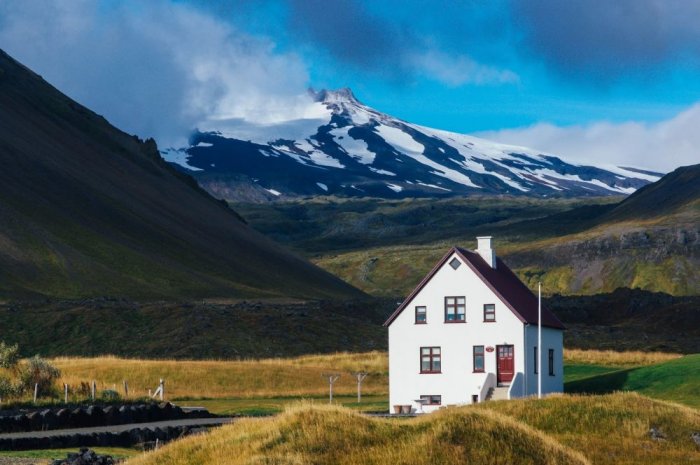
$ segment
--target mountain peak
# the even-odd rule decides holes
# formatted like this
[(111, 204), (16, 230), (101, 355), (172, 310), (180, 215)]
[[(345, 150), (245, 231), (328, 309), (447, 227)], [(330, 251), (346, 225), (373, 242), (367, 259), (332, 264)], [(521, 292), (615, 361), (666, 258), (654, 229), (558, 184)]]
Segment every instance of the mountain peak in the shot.
[(346, 87), (335, 90), (322, 89), (317, 92), (312, 89), (309, 89), (309, 93), (311, 94), (315, 101), (328, 104), (334, 104), (351, 103), (358, 104), (360, 103), (356, 98), (350, 88)]

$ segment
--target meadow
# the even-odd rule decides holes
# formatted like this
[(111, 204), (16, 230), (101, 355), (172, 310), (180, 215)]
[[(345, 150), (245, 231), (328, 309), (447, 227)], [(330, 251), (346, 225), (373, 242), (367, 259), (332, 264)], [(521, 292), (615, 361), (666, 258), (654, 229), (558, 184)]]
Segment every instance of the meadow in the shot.
[[(690, 434), (700, 429), (700, 414), (697, 410), (649, 398), (633, 393), (617, 393), (603, 396), (553, 395), (539, 401), (534, 399), (488, 402), (475, 406), (448, 408), (426, 416), (410, 419), (386, 419), (370, 418), (343, 408), (302, 403), (289, 407), (279, 416), (262, 419), (243, 419), (202, 436), (183, 439), (154, 452), (131, 459), (127, 465), (186, 464), (294, 464), (311, 463), (319, 465), (457, 464), (468, 463), (503, 465), (553, 465), (557, 464), (638, 465), (700, 464), (700, 453)], [(648, 433), (651, 426), (663, 433), (664, 440), (653, 440)]]
[[(115, 389), (123, 395), (123, 380), (128, 381), (130, 397), (141, 397), (157, 387), (160, 377), (166, 382), (166, 398), (184, 404), (202, 406), (216, 413), (230, 415), (260, 415), (281, 412), (285, 406), (302, 399), (325, 403), (328, 399), (329, 384), (324, 375), (331, 373), (341, 374), (334, 386), (334, 400), (339, 405), (373, 411), (388, 411), (388, 361), (386, 351), (362, 352), (238, 361), (214, 360), (205, 361), (124, 359), (115, 357), (77, 358), (58, 358), (51, 360), (63, 373), (59, 383), (77, 387), (82, 382), (97, 381), (98, 390)], [(684, 356), (677, 354), (640, 352), (634, 351), (624, 352), (565, 349), (565, 391), (581, 393), (606, 393), (618, 390), (634, 390), (662, 399), (671, 400), (700, 407), (695, 386), (700, 386), (697, 373), (700, 366), (700, 356)], [(353, 374), (359, 370), (369, 373), (362, 385), (363, 403), (357, 406), (356, 399), (357, 386)], [(656, 381), (660, 375), (669, 376), (676, 381), (664, 384)], [(671, 375), (672, 370), (682, 373), (683, 380)], [(674, 370), (674, 364), (681, 364), (683, 370)], [(628, 385), (620, 382), (621, 377), (633, 384)]]

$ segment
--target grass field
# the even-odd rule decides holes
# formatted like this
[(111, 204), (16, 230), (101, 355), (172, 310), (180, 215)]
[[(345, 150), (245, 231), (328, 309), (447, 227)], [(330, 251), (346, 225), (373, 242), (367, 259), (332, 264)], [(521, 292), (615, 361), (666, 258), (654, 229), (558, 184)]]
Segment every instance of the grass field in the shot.
[(566, 383), (565, 388), (567, 392), (578, 392), (602, 394), (617, 391), (635, 391), (656, 398), (677, 402), (694, 407), (700, 408), (700, 353), (671, 360), (663, 363), (647, 366), (615, 369), (607, 372), (600, 372), (587, 376), (581, 376)]
[[(272, 418), (243, 420), (216, 430), (206, 436), (183, 439), (152, 453), (129, 460), (128, 465), (241, 464), (293, 464), (312, 463), (316, 465), (454, 464), (533, 465), (547, 464), (648, 465), (700, 464), (700, 453), (691, 438), (692, 432), (700, 430), (700, 414), (697, 410), (648, 398), (634, 393), (618, 393), (600, 396), (557, 395), (541, 400), (524, 400), (487, 402), (477, 406), (450, 408), (419, 418), (399, 420), (388, 420), (363, 417), (347, 409), (304, 404), (291, 407), (282, 415)], [(650, 427), (656, 428), (666, 436), (663, 441), (652, 440), (649, 434)]]
[[(79, 450), (76, 448), (69, 448), (65, 449), (48, 449), (36, 450), (14, 451), (0, 451), (0, 457), (9, 457), (26, 458), (43, 459), (47, 460), (52, 459), (65, 459), (68, 453), (74, 453)], [(121, 459), (133, 457), (144, 453), (136, 449), (116, 447), (100, 447), (98, 446), (89, 448), (101, 455), (109, 455), (116, 459), (117, 458)]]
[[(202, 406), (217, 414), (262, 415), (281, 412), (288, 405), (302, 399), (323, 405), (328, 400), (328, 382), (322, 375), (326, 373), (339, 373), (341, 377), (334, 386), (336, 404), (365, 410), (380, 411), (388, 409), (388, 362), (386, 353), (377, 351), (362, 353), (340, 353), (329, 355), (314, 355), (291, 358), (238, 361), (210, 361), (138, 360), (109, 357), (87, 358), (58, 358), (53, 361), (62, 371), (61, 383), (77, 386), (82, 381), (96, 380), (100, 390), (115, 388), (121, 392), (124, 379), (129, 382), (131, 397), (143, 397), (150, 389), (155, 390), (160, 377), (166, 380), (166, 397), (183, 405)], [(565, 351), (565, 391), (570, 392), (608, 393), (618, 390), (633, 390), (658, 398), (698, 406), (700, 379), (700, 355), (682, 357), (678, 354), (571, 350)], [(363, 405), (355, 405), (356, 385), (352, 372), (365, 371), (370, 373), (362, 385)]]

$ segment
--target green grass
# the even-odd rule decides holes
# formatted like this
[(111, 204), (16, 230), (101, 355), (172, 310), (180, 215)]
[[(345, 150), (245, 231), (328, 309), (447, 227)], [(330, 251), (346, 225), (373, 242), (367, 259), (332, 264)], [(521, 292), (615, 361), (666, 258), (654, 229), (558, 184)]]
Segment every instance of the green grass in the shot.
[[(24, 458), (43, 459), (61, 459), (66, 458), (67, 454), (78, 452), (78, 448), (66, 448), (64, 449), (46, 449), (36, 450), (14, 451), (0, 451), (0, 457)], [(116, 459), (131, 458), (143, 453), (139, 450), (130, 448), (114, 447), (90, 447), (90, 449), (101, 455), (109, 455)]]
[[(313, 397), (282, 397), (214, 399), (198, 400), (176, 401), (180, 406), (199, 406), (207, 408), (212, 413), (223, 415), (264, 416), (280, 413), (288, 406), (303, 400), (319, 405), (328, 405), (328, 397), (311, 396)], [(387, 395), (366, 395), (362, 397), (362, 402), (358, 404), (355, 396), (344, 395), (340, 396), (335, 395), (333, 404), (364, 412), (387, 411), (389, 403)]]
[(700, 354), (695, 354), (659, 364), (643, 367), (622, 369), (606, 373), (601, 373), (587, 377), (572, 378), (565, 385), (566, 392), (593, 393), (598, 394), (619, 391), (635, 391), (656, 398), (680, 403), (700, 409)]
[(601, 375), (617, 371), (621, 369), (621, 367), (608, 366), (589, 364), (565, 364), (564, 369), (564, 380), (565, 384), (574, 381)]

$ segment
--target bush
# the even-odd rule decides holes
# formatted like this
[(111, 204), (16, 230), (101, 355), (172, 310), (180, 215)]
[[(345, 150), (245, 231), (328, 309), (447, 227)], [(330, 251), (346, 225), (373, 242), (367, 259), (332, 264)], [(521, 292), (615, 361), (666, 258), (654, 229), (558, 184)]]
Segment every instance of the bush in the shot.
[(19, 348), (17, 344), (13, 345), (7, 345), (4, 341), (0, 341), (0, 368), (9, 369), (15, 368), (19, 360)]
[(0, 399), (4, 400), (9, 397), (13, 397), (16, 393), (16, 389), (9, 378), (0, 375)]
[(50, 363), (36, 355), (22, 364), (19, 370), (20, 387), (26, 392), (32, 392), (36, 383), (38, 385), (38, 396), (44, 396), (54, 394), (54, 383), (60, 376), (60, 371)]
[(108, 402), (112, 401), (116, 401), (120, 399), (120, 395), (117, 391), (110, 389), (108, 389), (101, 392), (101, 400)]

